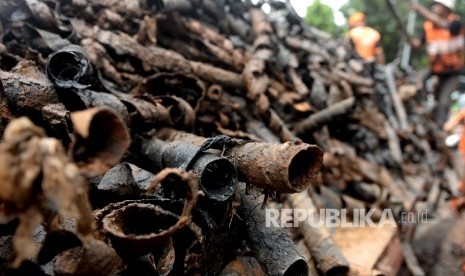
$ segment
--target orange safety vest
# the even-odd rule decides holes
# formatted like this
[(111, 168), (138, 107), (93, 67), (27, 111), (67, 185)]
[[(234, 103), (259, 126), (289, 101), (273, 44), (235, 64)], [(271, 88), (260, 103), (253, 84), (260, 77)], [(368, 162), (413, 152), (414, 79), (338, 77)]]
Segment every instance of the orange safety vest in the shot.
[(371, 59), (375, 57), (377, 52), (378, 44), (381, 38), (379, 32), (370, 27), (366, 26), (360, 26), (352, 28), (349, 32), (349, 37), (352, 41), (354, 45), (356, 51), (361, 58), (366, 59)]
[[(437, 27), (430, 21), (426, 21), (423, 26), (425, 33), (425, 41), (427, 45), (426, 47), (431, 71), (434, 73), (441, 73), (449, 71), (459, 71), (464, 64), (464, 37), (463, 28), (457, 36), (452, 36), (448, 28), (443, 28)], [(447, 20), (451, 22), (460, 18), (456, 15), (450, 15)]]

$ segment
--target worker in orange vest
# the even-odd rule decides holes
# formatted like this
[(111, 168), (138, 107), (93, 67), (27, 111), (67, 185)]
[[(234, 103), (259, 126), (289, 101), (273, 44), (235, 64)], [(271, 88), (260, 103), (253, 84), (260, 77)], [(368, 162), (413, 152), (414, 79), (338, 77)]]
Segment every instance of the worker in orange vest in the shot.
[(410, 42), (413, 47), (418, 48), (425, 43), (429, 62), (429, 66), (430, 72), (425, 79), (435, 75), (440, 80), (434, 92), (437, 103), (435, 111), (435, 120), (442, 125), (447, 119), (450, 107), (450, 99), (451, 93), (458, 87), (458, 77), (464, 64), (464, 29), (462, 25), (460, 17), (454, 13), (455, 5), (455, 0), (437, 0), (432, 2), (430, 10), (415, 1), (411, 5), (411, 9), (415, 11), (426, 19), (423, 25), (423, 34), (421, 39), (412, 39)]
[(465, 123), (464, 125), (465, 119), (465, 108), (462, 108), (460, 112), (453, 116), (445, 123), (443, 128), (445, 131), (450, 132), (459, 125), (462, 127), (460, 140), (458, 145), (458, 149), (462, 156), (462, 162), (461, 166), (463, 170), (461, 178), (462, 179), (461, 184), (459, 188), (461, 195), (462, 196), (452, 201), (453, 207), (460, 210), (464, 209), (465, 205)]
[(375, 61), (380, 64), (384, 64), (384, 52), (381, 46), (381, 37), (380, 33), (371, 27), (367, 26), (365, 14), (361, 12), (357, 12), (350, 16), (348, 21), (350, 29), (348, 36), (356, 52), (359, 56), (365, 60), (370, 61)]
[(450, 118), (444, 125), (443, 129), (448, 132), (450, 132), (456, 127), (460, 124), (462, 124), (462, 130), (460, 140), (458, 145), (458, 149), (460, 152), (462, 156), (462, 163), (465, 167), (465, 130), (464, 126), (465, 118), (465, 108), (462, 108), (462, 110)]

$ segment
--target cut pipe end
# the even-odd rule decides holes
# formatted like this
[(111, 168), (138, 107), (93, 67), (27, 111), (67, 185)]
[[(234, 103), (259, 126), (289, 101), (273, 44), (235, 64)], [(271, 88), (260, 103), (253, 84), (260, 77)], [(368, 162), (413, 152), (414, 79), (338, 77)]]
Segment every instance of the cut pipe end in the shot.
[(177, 219), (164, 213), (150, 205), (137, 204), (139, 205), (126, 206), (128, 207), (121, 210), (121, 212), (116, 213), (115, 226), (122, 232), (121, 234), (129, 236), (133, 235), (143, 237), (146, 235), (157, 234), (175, 224)]
[(304, 190), (314, 181), (320, 170), (322, 165), (323, 159), (323, 153), (322, 149), (316, 146), (312, 145), (308, 145), (307, 147), (301, 150), (296, 154), (292, 158), (288, 170), (288, 177), (290, 186), (294, 189), (294, 192), (300, 192)]
[(202, 187), (208, 198), (212, 199), (216, 201), (224, 201), (230, 198), (234, 193), (236, 183), (237, 179), (237, 173), (235, 168), (229, 160), (212, 155), (206, 155), (198, 161), (206, 165), (200, 167), (204, 167), (200, 176), (200, 183)]
[(322, 165), (323, 159), (323, 152), (318, 146), (301, 143), (300, 144), (288, 142), (281, 144), (276, 144), (257, 142), (249, 142), (232, 148), (225, 153), (229, 160), (233, 160), (237, 168), (240, 180), (251, 184), (258, 187), (282, 193), (294, 193), (303, 191), (306, 188), (316, 179)]
[(83, 138), (83, 149), (75, 148), (75, 159), (87, 163), (93, 163), (97, 162), (109, 168), (117, 163), (123, 156), (129, 147), (131, 142), (129, 132), (121, 117), (110, 109), (104, 108), (93, 108), (82, 111), (74, 112), (71, 115), (75, 131), (79, 136)]
[(283, 276), (305, 276), (309, 275), (308, 265), (307, 265), (306, 261), (302, 259), (298, 259), (284, 272)]
[(175, 229), (179, 221), (175, 215), (152, 204), (132, 203), (113, 211), (102, 219), (103, 227), (110, 237), (116, 250), (121, 255), (131, 254), (141, 256), (163, 245)]
[(330, 276), (343, 275), (348, 275), (346, 274), (350, 272), (349, 266), (345, 265), (339, 265), (332, 268), (326, 272), (326, 275)]

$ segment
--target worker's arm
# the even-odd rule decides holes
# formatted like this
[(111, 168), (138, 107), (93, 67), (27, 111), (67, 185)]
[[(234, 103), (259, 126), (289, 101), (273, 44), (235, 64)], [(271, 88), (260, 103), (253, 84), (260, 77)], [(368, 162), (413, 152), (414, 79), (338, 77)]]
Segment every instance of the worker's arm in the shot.
[(380, 46), (379, 45), (376, 49), (376, 60), (378, 64), (385, 64), (385, 57), (383, 48)]
[(464, 118), (465, 120), (465, 108), (464, 108), (456, 115), (452, 117), (444, 124), (443, 129), (448, 132), (455, 128)]
[(424, 31), (422, 31), (420, 39), (416, 38), (412, 38), (408, 40), (408, 43), (414, 48), (420, 48), (425, 42), (425, 35)]
[(417, 12), (427, 20), (431, 21), (432, 22), (436, 25), (442, 28), (449, 28), (449, 22), (445, 19), (439, 16), (417, 2), (415, 0), (413, 3), (412, 1), (411, 6), (410, 6), (412, 10)]
[(420, 48), (423, 44), (421, 40), (416, 38), (413, 38), (408, 41), (410, 45), (414, 48)]

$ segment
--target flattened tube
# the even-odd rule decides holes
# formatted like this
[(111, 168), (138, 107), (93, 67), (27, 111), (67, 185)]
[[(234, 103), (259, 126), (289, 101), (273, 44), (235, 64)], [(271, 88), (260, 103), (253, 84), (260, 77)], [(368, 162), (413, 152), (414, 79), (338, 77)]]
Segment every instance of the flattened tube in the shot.
[(242, 194), (241, 199), (240, 216), (245, 219), (245, 223), (247, 228), (249, 244), (255, 257), (260, 263), (267, 275), (290, 275), (297, 276), (302, 275), (308, 276), (308, 266), (305, 260), (298, 252), (293, 242), (288, 235), (285, 229), (278, 227), (266, 227), (266, 210), (261, 208), (260, 205), (263, 201), (263, 197), (256, 199), (251, 195)]
[(295, 145), (288, 142), (281, 144), (275, 144), (256, 142), (251, 142), (233, 147), (226, 151), (226, 157), (234, 162), (237, 168), (240, 179), (253, 185), (264, 188), (283, 193), (293, 193), (303, 191), (314, 181), (320, 170), (323, 158), (323, 151), (317, 146), (303, 143)]
[[(199, 182), (202, 189), (209, 198), (218, 201), (224, 201), (228, 199), (233, 195), (237, 178), (237, 173), (235, 167), (229, 160), (210, 153), (202, 153), (194, 163), (192, 169)], [(141, 144), (142, 150), (142, 154), (152, 161), (154, 165), (158, 166), (157, 170), (169, 167), (186, 169), (187, 165), (195, 155), (199, 148), (180, 141), (167, 142), (157, 139), (143, 140)]]

